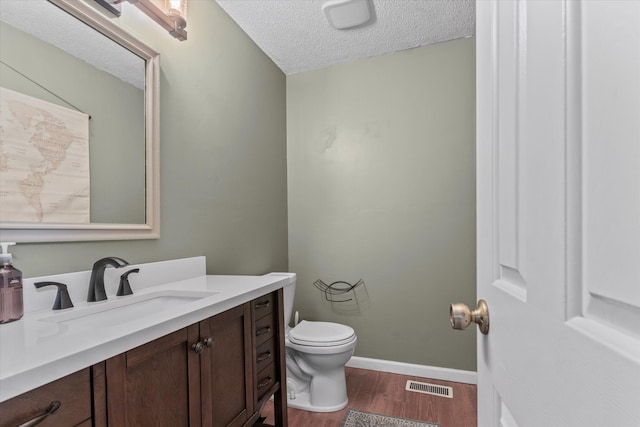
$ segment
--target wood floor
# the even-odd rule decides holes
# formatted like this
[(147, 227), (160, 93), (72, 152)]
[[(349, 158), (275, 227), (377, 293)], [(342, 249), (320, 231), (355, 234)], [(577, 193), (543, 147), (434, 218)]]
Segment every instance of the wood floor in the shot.
[[(315, 413), (288, 408), (289, 427), (340, 427), (348, 408), (410, 419), (439, 423), (441, 427), (477, 427), (476, 411), (476, 385), (465, 384), (352, 368), (346, 368), (346, 376), (349, 401), (348, 407), (341, 411), (330, 413)], [(407, 379), (453, 387), (453, 399), (449, 398), (405, 391)], [(262, 413), (267, 418), (266, 424), (274, 424), (272, 403), (268, 402)]]

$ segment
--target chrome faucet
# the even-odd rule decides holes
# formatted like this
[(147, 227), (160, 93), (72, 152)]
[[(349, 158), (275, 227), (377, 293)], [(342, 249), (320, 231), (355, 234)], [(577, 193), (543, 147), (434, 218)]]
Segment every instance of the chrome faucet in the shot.
[(107, 299), (104, 282), (104, 270), (110, 265), (117, 268), (120, 268), (130, 264), (126, 261), (117, 257), (105, 257), (95, 262), (92, 269), (87, 300), (88, 302), (101, 301)]

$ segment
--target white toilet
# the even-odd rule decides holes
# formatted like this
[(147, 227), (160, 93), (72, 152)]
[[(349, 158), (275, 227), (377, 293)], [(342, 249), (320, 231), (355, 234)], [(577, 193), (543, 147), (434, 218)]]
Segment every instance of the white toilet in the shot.
[(293, 328), (288, 327), (292, 314), (296, 283), (296, 273), (287, 273), (289, 284), (284, 287), (284, 321), (287, 333), (285, 341), (288, 406), (294, 408), (317, 412), (331, 412), (340, 410), (347, 406), (348, 401), (344, 367), (352, 356), (356, 346), (357, 338), (354, 330), (349, 326), (328, 322), (302, 321)]

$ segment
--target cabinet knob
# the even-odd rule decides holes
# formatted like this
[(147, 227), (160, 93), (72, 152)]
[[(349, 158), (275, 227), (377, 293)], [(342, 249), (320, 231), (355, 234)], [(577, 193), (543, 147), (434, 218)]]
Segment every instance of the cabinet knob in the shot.
[(213, 345), (214, 340), (213, 339), (212, 337), (206, 337), (208, 338), (204, 339), (204, 344), (205, 344), (207, 348), (211, 348)]
[(192, 345), (192, 348), (195, 353), (200, 354), (204, 351), (205, 347), (205, 344), (201, 341)]

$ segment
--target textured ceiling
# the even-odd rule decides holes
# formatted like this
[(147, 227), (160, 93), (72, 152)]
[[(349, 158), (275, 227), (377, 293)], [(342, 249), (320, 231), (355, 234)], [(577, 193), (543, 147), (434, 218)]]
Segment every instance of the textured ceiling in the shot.
[(54, 5), (45, 0), (0, 0), (0, 19), (12, 26), (36, 37), (118, 78), (139, 88), (144, 90), (145, 66), (145, 61)]
[(374, 11), (374, 16), (370, 24), (346, 30), (337, 30), (330, 27), (322, 11), (322, 6), (327, 0), (216, 0), (231, 17), (275, 63), (284, 73), (289, 74), (321, 68), (335, 64), (470, 36), (475, 35), (475, 0), (370, 0)]

